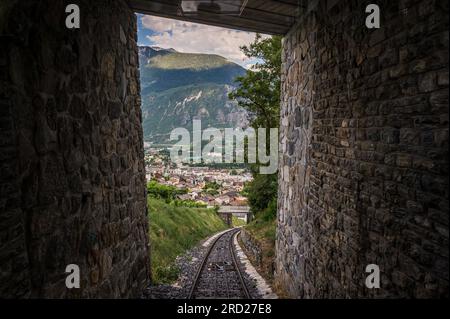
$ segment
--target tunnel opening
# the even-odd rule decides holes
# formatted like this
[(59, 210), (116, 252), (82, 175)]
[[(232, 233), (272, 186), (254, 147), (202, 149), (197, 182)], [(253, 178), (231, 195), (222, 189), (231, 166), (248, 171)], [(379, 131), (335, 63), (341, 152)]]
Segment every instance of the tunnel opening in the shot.
[[(135, 12), (154, 13), (184, 20), (229, 26), (252, 31), (270, 30), (275, 34), (283, 34), (281, 112), (275, 276), (291, 298), (448, 297), (448, 3), (436, 1), (395, 2), (378, 1), (383, 13), (381, 29), (365, 28), (365, 2), (327, 1), (299, 6), (297, 1), (275, 1), (282, 7), (276, 16), (286, 16), (278, 21), (269, 10), (249, 10), (248, 16), (215, 19), (179, 16), (171, 2), (137, 1), (80, 1), (82, 28), (70, 30), (64, 27), (66, 0), (3, 3), (0, 12), (0, 65), (2, 85), (0, 89), (1, 149), (1, 261), (2, 265), (0, 295), (10, 297), (88, 298), (93, 297), (138, 297), (149, 283), (150, 273), (145, 169)], [(381, 269), (381, 289), (369, 289), (365, 283), (367, 266), (375, 264)], [(67, 289), (65, 268), (73, 263), (80, 267), (80, 289)], [(283, 12), (294, 12), (293, 6), (304, 13), (297, 21)]]
[[(232, 140), (225, 134), (226, 130), (240, 129), (249, 122), (247, 111), (227, 95), (237, 87), (236, 77), (245, 75), (244, 63), (233, 57), (237, 54), (242, 55), (239, 43), (249, 45), (256, 34), (241, 33), (234, 29), (182, 22), (150, 15), (136, 14), (138, 23), (138, 36), (145, 158), (150, 224), (153, 218), (155, 225), (150, 225), (151, 255), (156, 256), (152, 261), (153, 285), (165, 284), (175, 277), (176, 269), (185, 268), (174, 263), (180, 256), (179, 246), (184, 246), (183, 254), (189, 253), (194, 243), (192, 239), (183, 239), (183, 229), (188, 225), (195, 234), (204, 226), (178, 220), (180, 211), (184, 209), (192, 214), (204, 208), (209, 209), (229, 227), (246, 225), (251, 219), (247, 197), (242, 194), (245, 184), (253, 178), (244, 160), (245, 155), (239, 148), (239, 136), (230, 135)], [(180, 230), (177, 234), (170, 233), (170, 227), (161, 219), (161, 209), (170, 213)], [(196, 240), (196, 244), (223, 229), (212, 227)], [(225, 159), (229, 145), (236, 159), (230, 162)], [(187, 141), (172, 133), (185, 130), (189, 137)], [(208, 136), (208, 130), (216, 129), (220, 136)], [(209, 150), (208, 145), (215, 140), (221, 144)], [(205, 216), (205, 221), (209, 223), (220, 219)], [(182, 144), (175, 157), (173, 150)], [(177, 154), (184, 151), (193, 156)], [(166, 251), (170, 245), (175, 253)], [(177, 155), (183, 159), (180, 163)], [(164, 249), (164, 258), (160, 257)], [(178, 245), (181, 240), (185, 245)]]

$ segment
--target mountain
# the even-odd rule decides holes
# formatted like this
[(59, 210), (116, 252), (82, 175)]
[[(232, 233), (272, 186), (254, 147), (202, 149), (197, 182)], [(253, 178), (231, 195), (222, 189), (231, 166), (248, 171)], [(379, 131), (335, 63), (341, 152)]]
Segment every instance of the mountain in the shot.
[(202, 128), (211, 127), (221, 128), (228, 127), (246, 127), (248, 123), (248, 115), (246, 111), (237, 105), (236, 101), (228, 100), (228, 93), (235, 88), (235, 78), (246, 73), (244, 68), (218, 55), (186, 53), (181, 53), (171, 49), (164, 49), (156, 47), (140, 46), (139, 52), (144, 138), (147, 142), (162, 143), (168, 143), (171, 130), (178, 127), (186, 128), (192, 133), (192, 120), (197, 119), (202, 119)]

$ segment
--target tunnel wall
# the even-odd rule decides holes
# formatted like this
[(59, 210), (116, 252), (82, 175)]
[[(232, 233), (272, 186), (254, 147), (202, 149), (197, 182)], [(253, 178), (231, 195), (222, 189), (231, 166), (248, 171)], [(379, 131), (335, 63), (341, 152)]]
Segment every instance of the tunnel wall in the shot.
[[(276, 248), (276, 279), (291, 298), (399, 297), (448, 297), (449, 264), (448, 259), (448, 132), (448, 1), (420, 1), (377, 1), (381, 11), (381, 28), (368, 30), (365, 25), (367, 1), (321, 1), (300, 19), (284, 39), (283, 52), (279, 179), (278, 222)], [(381, 272), (381, 289), (368, 289), (365, 285), (367, 264), (378, 264)]]
[[(143, 134), (141, 125), (140, 92), (137, 50), (136, 17), (124, 1), (75, 1), (47, 0), (43, 1), (12, 1), (1, 3), (0, 14), (0, 73), (2, 84), (0, 88), (0, 167), (1, 171), (0, 226), (1, 235), (0, 252), (0, 297), (139, 297), (149, 278), (149, 260), (143, 148)], [(70, 3), (79, 4), (81, 12), (81, 28), (68, 30), (65, 26), (65, 6)], [(76, 264), (80, 267), (81, 285), (80, 289), (66, 289), (67, 264)]]

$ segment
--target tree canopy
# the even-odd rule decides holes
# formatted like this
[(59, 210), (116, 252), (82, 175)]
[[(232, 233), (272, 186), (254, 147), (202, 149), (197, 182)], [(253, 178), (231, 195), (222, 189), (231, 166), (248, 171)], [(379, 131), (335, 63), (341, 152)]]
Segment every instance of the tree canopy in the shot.
[[(279, 127), (279, 123), (281, 78), (281, 59), (282, 45), (280, 36), (274, 36), (267, 38), (257, 35), (255, 41), (248, 46), (241, 47), (242, 51), (247, 57), (259, 60), (251, 69), (247, 70), (246, 74), (236, 79), (238, 85), (237, 89), (229, 94), (229, 99), (236, 99), (241, 106), (249, 111), (253, 116), (251, 125), (255, 130), (259, 128), (272, 128)], [(245, 187), (244, 191), (248, 197), (250, 207), (254, 213), (258, 213), (267, 210), (275, 213), (269, 215), (275, 217), (277, 196), (277, 174), (267, 175), (258, 174), (258, 169), (252, 166), (252, 170), (254, 179)]]
[(241, 47), (242, 52), (249, 58), (258, 59), (258, 62), (248, 70), (244, 76), (237, 77), (238, 88), (229, 94), (229, 98), (237, 100), (239, 105), (251, 112), (255, 116), (251, 124), (255, 129), (259, 127), (269, 128), (278, 127), (279, 123), (280, 88), (281, 84), (281, 51), (282, 49), (280, 36), (273, 36), (268, 38), (264, 38), (258, 34), (254, 42), (250, 45)]

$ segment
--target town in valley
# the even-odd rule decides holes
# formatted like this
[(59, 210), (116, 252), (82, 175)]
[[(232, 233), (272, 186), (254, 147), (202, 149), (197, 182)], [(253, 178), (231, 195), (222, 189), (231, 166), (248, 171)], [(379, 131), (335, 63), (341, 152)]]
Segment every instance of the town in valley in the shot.
[(252, 180), (252, 175), (246, 167), (239, 167), (233, 168), (210, 165), (195, 165), (183, 163), (175, 163), (170, 160), (169, 151), (166, 147), (158, 147), (154, 146), (149, 143), (145, 143), (145, 154), (146, 176), (147, 181), (155, 181), (160, 184), (175, 187), (183, 192), (177, 196), (179, 200), (186, 201), (192, 201), (209, 208), (215, 207), (232, 206), (238, 206), (243, 207), (248, 205), (247, 197), (243, 195), (245, 184)]

